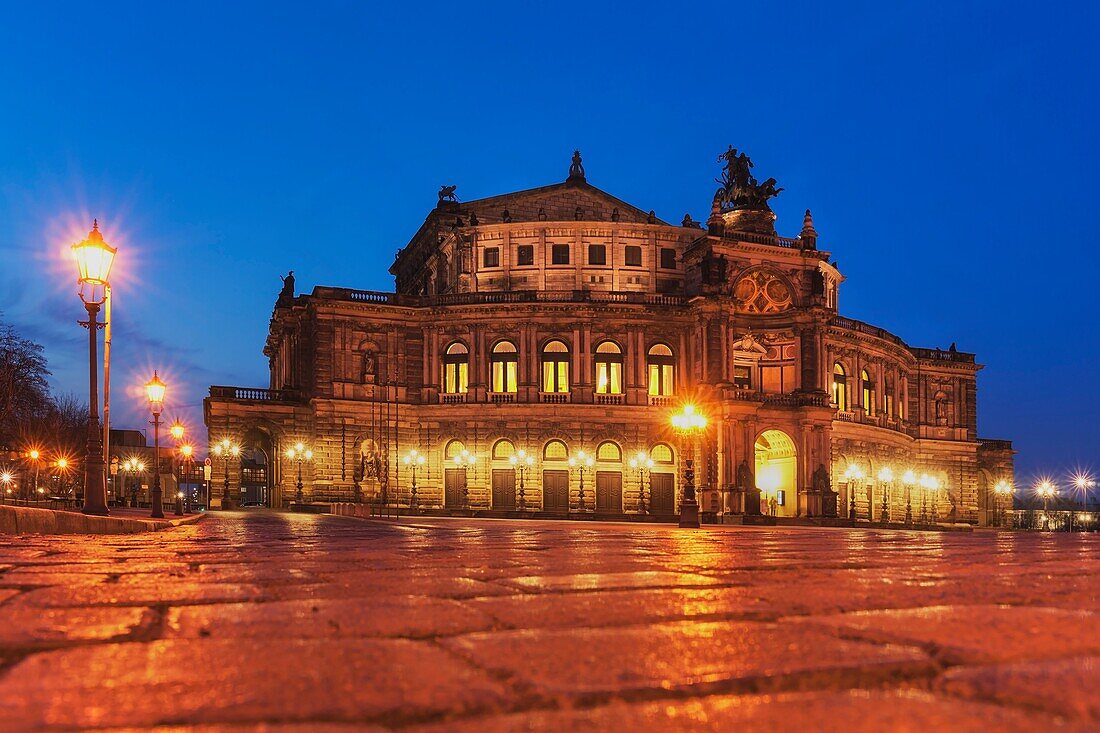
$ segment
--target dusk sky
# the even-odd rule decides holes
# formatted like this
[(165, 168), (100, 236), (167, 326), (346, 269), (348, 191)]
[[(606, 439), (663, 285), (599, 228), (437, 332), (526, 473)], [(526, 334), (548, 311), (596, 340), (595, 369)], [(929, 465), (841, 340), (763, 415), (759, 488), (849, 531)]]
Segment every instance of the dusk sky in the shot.
[(572, 149), (581, 149), (589, 182), (669, 221), (707, 218), (720, 154), (731, 144), (752, 156), (758, 178), (776, 177), (785, 190), (774, 203), (780, 235), (797, 236), (805, 208), (812, 208), (821, 248), (831, 251), (845, 277), (840, 313), (884, 327), (913, 345), (971, 350), (986, 367), (979, 376), (979, 433), (1016, 442), (1018, 479), (1098, 465), (1100, 345), (1093, 326), (1100, 287), (1093, 259), (1100, 156), (1096, 3), (837, 4), (688, 3), (397, 4), (335, 3), (28, 3), (7, 4), (0, 27), (0, 317), (45, 346), (56, 390), (87, 396), (86, 338), (68, 246), (99, 220), (106, 239), (116, 246), (113, 426), (145, 428), (140, 386), (156, 367), (169, 383), (169, 412), (201, 426), (201, 402), (210, 384), (267, 386), (267, 362), (261, 351), (281, 275), (293, 268), (300, 293), (320, 284), (390, 291), (388, 267), (436, 202), (438, 186), (454, 183), (462, 201), (565, 180)]

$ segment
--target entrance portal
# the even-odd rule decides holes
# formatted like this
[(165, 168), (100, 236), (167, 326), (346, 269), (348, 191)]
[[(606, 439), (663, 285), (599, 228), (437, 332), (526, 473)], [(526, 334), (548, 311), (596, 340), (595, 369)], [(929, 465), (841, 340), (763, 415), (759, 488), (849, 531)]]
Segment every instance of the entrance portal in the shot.
[(797, 458), (794, 441), (785, 433), (778, 430), (767, 430), (757, 438), (755, 445), (756, 486), (761, 492), (761, 512), (768, 515), (784, 517), (793, 517), (797, 515)]

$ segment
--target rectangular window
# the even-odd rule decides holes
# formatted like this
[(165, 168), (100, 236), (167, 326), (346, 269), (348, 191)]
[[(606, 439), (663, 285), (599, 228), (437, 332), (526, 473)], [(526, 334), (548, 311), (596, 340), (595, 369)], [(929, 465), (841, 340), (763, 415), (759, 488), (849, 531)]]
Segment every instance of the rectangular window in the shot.
[(588, 265), (606, 265), (606, 247), (602, 244), (591, 244), (588, 248)]
[(660, 253), (660, 267), (664, 269), (676, 270), (676, 251), (672, 248), (661, 248)]
[(550, 393), (564, 393), (569, 391), (568, 366), (568, 361), (543, 361), (543, 378), (542, 391)]
[(500, 266), (499, 249), (498, 247), (485, 248), (483, 254), (483, 268), (495, 268)]
[(534, 245), (520, 245), (517, 250), (517, 266), (530, 266), (534, 265)]
[(625, 248), (625, 265), (632, 267), (642, 267), (642, 256), (641, 247), (636, 245), (627, 245)]
[(648, 394), (652, 396), (667, 396), (673, 394), (673, 366), (669, 364), (650, 363), (649, 366)]
[(747, 390), (752, 388), (751, 367), (744, 365), (734, 365), (734, 388)]
[(622, 363), (618, 362), (599, 362), (596, 366), (596, 392), (599, 394), (622, 394), (622, 389), (621, 379), (622, 371)]
[(444, 365), (443, 392), (447, 394), (464, 394), (468, 392), (468, 364), (464, 362), (460, 363), (449, 363)]
[(568, 265), (570, 261), (569, 254), (569, 244), (552, 244), (552, 265)]
[(494, 361), (492, 364), (492, 382), (491, 391), (499, 393), (513, 393), (517, 392), (517, 371), (518, 363), (515, 361)]

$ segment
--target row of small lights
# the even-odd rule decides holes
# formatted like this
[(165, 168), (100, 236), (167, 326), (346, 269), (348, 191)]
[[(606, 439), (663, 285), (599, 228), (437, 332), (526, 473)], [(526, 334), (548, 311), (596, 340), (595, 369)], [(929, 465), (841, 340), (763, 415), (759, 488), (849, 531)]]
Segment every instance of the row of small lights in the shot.
[[(901, 478), (902, 483), (908, 486), (919, 485), (922, 489), (937, 490), (941, 488), (940, 480), (923, 472), (919, 477), (912, 469), (907, 469), (902, 473)], [(867, 476), (861, 467), (853, 463), (848, 466), (842, 476), (847, 480), (862, 480)], [(877, 480), (884, 482), (892, 482), (896, 478), (893, 469), (889, 467), (882, 467), (877, 474)]]

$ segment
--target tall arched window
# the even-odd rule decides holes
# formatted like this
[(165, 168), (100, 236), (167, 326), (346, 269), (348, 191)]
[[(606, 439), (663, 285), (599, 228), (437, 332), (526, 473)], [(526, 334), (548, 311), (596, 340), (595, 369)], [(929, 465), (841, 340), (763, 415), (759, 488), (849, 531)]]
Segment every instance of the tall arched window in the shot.
[(509, 341), (500, 341), (493, 348), (490, 356), (491, 366), (491, 391), (498, 393), (517, 393), (518, 352), (514, 344)]
[(843, 366), (838, 362), (834, 363), (833, 376), (832, 399), (834, 403), (840, 411), (849, 411), (849, 402), (846, 378), (846, 372)]
[(454, 342), (446, 348), (443, 358), (443, 392), (447, 394), (465, 394), (468, 390), (469, 353), (466, 345), (460, 342)]
[(623, 357), (620, 347), (612, 341), (604, 341), (597, 346), (595, 357), (595, 381), (597, 394), (622, 394), (622, 379)]
[(866, 368), (861, 371), (862, 393), (862, 403), (865, 411), (868, 416), (874, 416), (876, 413), (876, 391), (875, 384)]
[(569, 364), (570, 354), (568, 346), (560, 340), (553, 340), (546, 343), (543, 347), (541, 355), (542, 367), (542, 391), (548, 393), (569, 393)]
[(493, 460), (502, 460), (507, 461), (515, 452), (515, 446), (509, 439), (500, 439), (492, 447), (491, 455)]
[(664, 344), (656, 344), (650, 348), (647, 355), (648, 375), (648, 394), (652, 396), (665, 396), (674, 394), (674, 357), (670, 348)]
[(662, 464), (669, 464), (673, 463), (673, 453), (671, 447), (662, 443), (654, 445), (650, 452), (650, 456), (655, 463)]

